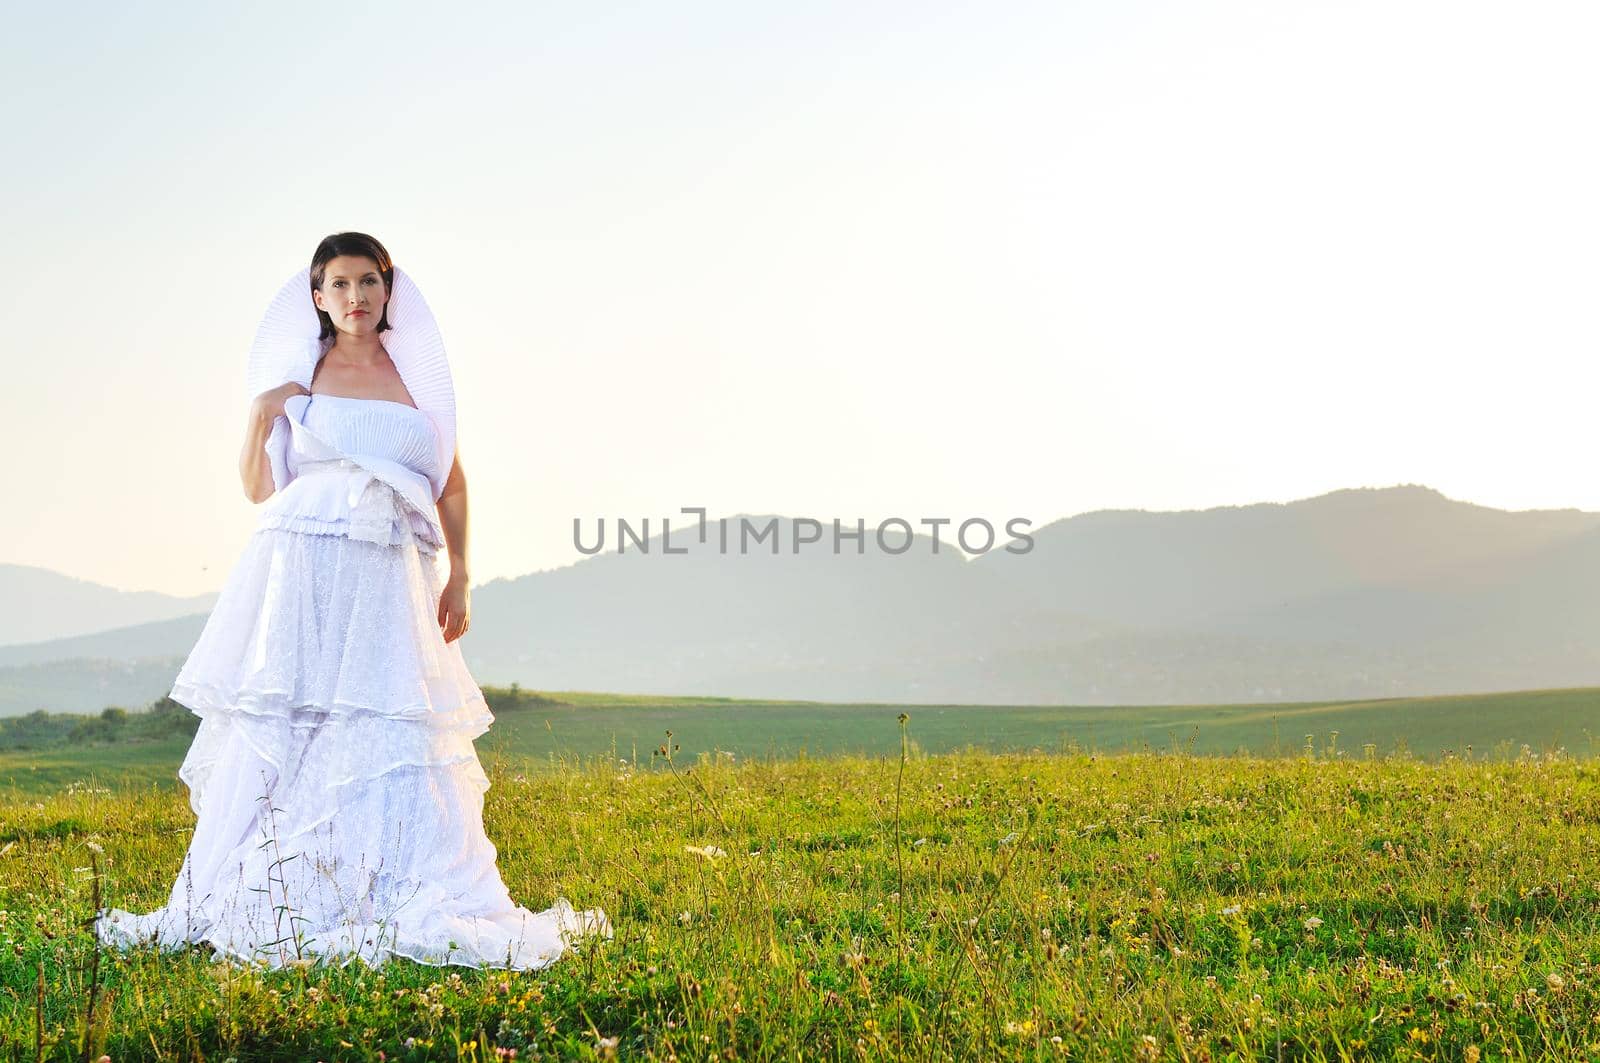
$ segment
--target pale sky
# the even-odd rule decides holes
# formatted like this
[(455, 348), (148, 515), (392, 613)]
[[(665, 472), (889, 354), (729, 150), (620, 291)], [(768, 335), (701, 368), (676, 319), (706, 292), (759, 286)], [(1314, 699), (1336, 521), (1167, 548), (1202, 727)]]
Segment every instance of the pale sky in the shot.
[(119, 587), (185, 594), (219, 589), (257, 519), (239, 484), (246, 352), (266, 302), (331, 231), (372, 232), (416, 279), (437, 315), (452, 359), (471, 507), (472, 583), (573, 562), (572, 519), (671, 517), (683, 506), (874, 522), (887, 517), (1048, 521), (1101, 508), (1189, 509), (1304, 498), (1340, 488), (1415, 483), (1496, 508), (1600, 508), (1596, 445), (1599, 140), (1600, 16), (1590, 4), (1429, 2), (917, 3), (434, 4), (21, 6), (9, 12), (0, 50), (6, 164), (0, 170), (0, 259), (7, 351), (0, 409), (13, 466), (0, 557)]

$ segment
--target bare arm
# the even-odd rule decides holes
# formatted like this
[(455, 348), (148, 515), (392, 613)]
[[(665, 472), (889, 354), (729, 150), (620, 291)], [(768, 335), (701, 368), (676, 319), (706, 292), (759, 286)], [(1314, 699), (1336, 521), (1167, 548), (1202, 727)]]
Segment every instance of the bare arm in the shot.
[(244, 493), (251, 502), (259, 504), (271, 496), (275, 489), (270, 461), (265, 450), (265, 444), (271, 432), (275, 418), (284, 413), (284, 402), (290, 395), (308, 393), (306, 388), (292, 381), (262, 393), (253, 400), (249, 410), (245, 437), (240, 456), (239, 470)]
[(450, 567), (449, 576), (440, 597), (438, 618), (446, 643), (465, 633), (469, 625), (468, 560), (468, 503), (467, 486), (458, 447), (448, 476), (437, 503), (441, 526), (445, 536)]

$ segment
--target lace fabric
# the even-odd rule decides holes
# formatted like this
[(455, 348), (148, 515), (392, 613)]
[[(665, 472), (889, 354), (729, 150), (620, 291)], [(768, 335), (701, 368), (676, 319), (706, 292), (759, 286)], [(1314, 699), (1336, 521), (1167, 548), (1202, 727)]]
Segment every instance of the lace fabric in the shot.
[(434, 553), (418, 538), (392, 543), (264, 526), (252, 533), (171, 693), (203, 720), (179, 771), (199, 822), (166, 906), (146, 915), (104, 908), (95, 924), (100, 940), (125, 948), (148, 943), (169, 949), (204, 940), (222, 956), (277, 967), (306, 956), (376, 965), (395, 955), (431, 964), (532, 969), (550, 964), (583, 934), (612, 935), (603, 910), (578, 911), (563, 897), (539, 913), (513, 903), (496, 866), (498, 851), (483, 830), (483, 801), (490, 784), (473, 745), (494, 719), (462, 657), (459, 642), (445, 643), (436, 620), (441, 586)]
[(436, 618), (441, 585), (436, 557), (411, 544), (388, 546), (340, 535), (316, 535), (266, 528), (254, 532), (173, 686), (172, 696), (203, 717), (218, 711), (285, 717), (306, 712), (339, 715), (361, 710), (391, 718), (420, 719), (474, 705), (488, 711), (456, 643), (444, 643)]

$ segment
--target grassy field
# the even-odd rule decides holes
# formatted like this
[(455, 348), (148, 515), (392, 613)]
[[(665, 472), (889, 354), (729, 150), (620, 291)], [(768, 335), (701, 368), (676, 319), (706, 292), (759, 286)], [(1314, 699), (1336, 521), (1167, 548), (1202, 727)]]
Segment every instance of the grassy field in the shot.
[(917, 745), (932, 754), (976, 748), (997, 752), (1058, 751), (1073, 747), (1096, 753), (1179, 751), (1206, 754), (1299, 755), (1307, 744), (1360, 757), (1369, 743), (1378, 755), (1404, 751), (1426, 760), (1450, 754), (1515, 758), (1524, 744), (1537, 753), (1564, 748), (1578, 756), (1600, 752), (1600, 688), (1568, 688), (1504, 693), (1323, 702), (1289, 702), (1236, 705), (1124, 706), (1002, 706), (855, 704), (644, 697), (561, 692), (536, 695), (522, 703), (499, 690), (491, 704), (500, 719), (479, 744), (485, 753), (537, 759), (613, 751), (622, 758), (645, 757), (671, 729), (691, 757), (702, 752), (729, 751), (744, 759), (847, 754), (897, 756), (899, 740), (896, 718), (902, 711), (915, 714)]
[[(1536, 754), (1564, 749), (1576, 756), (1600, 753), (1600, 689), (1584, 688), (1358, 701), (1199, 706), (1037, 707), (855, 704), (686, 697), (657, 697), (485, 687), (496, 722), (476, 744), (486, 767), (502, 762), (530, 772), (602, 754), (643, 762), (672, 730), (688, 763), (703, 753), (729, 752), (740, 760), (863, 755), (898, 756), (898, 713), (914, 713), (916, 743), (929, 754), (977, 749), (999, 752), (1058, 751), (1074, 747), (1096, 753), (1175, 751), (1204, 754), (1301, 755), (1309, 742), (1319, 753), (1358, 757), (1403, 752), (1428, 761), (1452, 754), (1480, 759), (1514, 759), (1525, 745)], [(69, 784), (182, 788), (175, 774), (198, 720), (182, 706), (167, 702), (167, 714), (127, 713), (113, 721), (73, 716), (0, 720), (0, 801), (58, 792)]]
[[(612, 915), (615, 938), (589, 942), (545, 972), (513, 973), (412, 965), (271, 971), (208, 962), (208, 948), (170, 956), (96, 952), (87, 920), (101, 902), (143, 911), (164, 900), (194, 824), (182, 787), (154, 786), (126, 759), (95, 779), (0, 799), (0, 1059), (77, 1058), (289, 1059), (546, 1059), (1597, 1059), (1600, 1043), (1600, 762), (1559, 749), (1488, 756), (1516, 736), (1437, 757), (1355, 748), (1298, 725), (1314, 742), (1277, 758), (1148, 751), (1110, 755), (1052, 742), (1043, 752), (927, 751), (928, 706), (889, 717), (892, 751), (880, 756), (880, 721), (858, 721), (855, 737), (872, 755), (689, 755), (691, 727), (674, 728), (672, 762), (642, 746), (638, 759), (504, 748), (491, 759), (486, 821), (514, 898), (537, 909), (559, 894)], [(633, 725), (613, 700), (614, 717), (580, 741), (541, 704), (501, 712), (498, 732), (568, 737), (566, 750)], [(1592, 690), (1525, 695), (1531, 704), (1593, 705)], [(680, 712), (701, 723), (718, 704), (661, 706), (652, 712)], [(63, 751), (46, 771), (72, 769)]]

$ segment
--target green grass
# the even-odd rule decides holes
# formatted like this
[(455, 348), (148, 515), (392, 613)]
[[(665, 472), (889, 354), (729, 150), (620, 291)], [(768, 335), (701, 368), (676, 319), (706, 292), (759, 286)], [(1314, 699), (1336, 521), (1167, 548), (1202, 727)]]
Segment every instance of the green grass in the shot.
[[(898, 754), (897, 715), (904, 710), (917, 715), (917, 744), (930, 753), (983, 749), (996, 752), (1057, 751), (1077, 747), (1093, 752), (1178, 751), (1201, 754), (1299, 755), (1309, 742), (1319, 752), (1357, 756), (1405, 752), (1427, 761), (1451, 754), (1509, 760), (1525, 746), (1535, 752), (1600, 753), (1600, 689), (1584, 688), (1352, 701), (1193, 706), (997, 706), (858, 704), (695, 697), (669, 697), (485, 687), (496, 722), (477, 744), (486, 766), (505, 760), (527, 772), (597, 755), (646, 760), (669, 729), (678, 735), (685, 761), (706, 753), (732, 752), (739, 760)], [(0, 722), (0, 801), (56, 792), (71, 782), (181, 787), (175, 773), (199, 720), (182, 706), (164, 699), (150, 711), (93, 717), (39, 713)]]
[(30, 798), (57, 793), (72, 785), (101, 786), (109, 778), (122, 790), (134, 789), (141, 785), (163, 790), (184, 790), (175, 773), (189, 745), (189, 738), (175, 738), (134, 745), (40, 750), (33, 752), (0, 753), (0, 809)]
[[(1600, 765), (1560, 754), (1501, 760), (1308, 757), (1264, 759), (1173, 754), (926, 754), (908, 742), (906, 756), (757, 761), (711, 756), (694, 766), (591, 760), (533, 773), (497, 766), (485, 817), (514, 897), (537, 908), (557, 893), (610, 912), (617, 932), (536, 973), (433, 969), (398, 960), (387, 967), (269, 971), (208, 963), (203, 949), (175, 956), (101, 953), (92, 1051), (127, 1058), (303, 1059), (497, 1059), (494, 1048), (518, 1048), (518, 1058), (722, 1058), (1441, 1059), (1596, 1058), (1600, 1049), (1600, 845)], [(96, 888), (111, 903), (142, 910), (164, 899), (193, 822), (178, 792), (74, 787), (72, 792), (3, 806), (0, 1032), (15, 1058), (31, 1058), (39, 1034), (48, 1059), (77, 1057), (87, 1005)], [(728, 855), (708, 859), (685, 848), (710, 844)]]
[[(75, 1058), (275, 1059), (500, 1059), (508, 1048), (529, 1059), (1267, 1059), (1600, 1059), (1600, 761), (1566, 752), (1480, 748), (1430, 758), (1344, 747), (1362, 721), (1392, 726), (1397, 704), (1237, 709), (1227, 721), (1335, 719), (1341, 736), (1277, 758), (1141, 751), (1108, 756), (1077, 746), (1023, 753), (925, 750), (938, 710), (910, 706), (908, 721), (859, 716), (850, 740), (888, 753), (784, 757), (685, 751), (731, 744), (717, 711), (736, 706), (752, 717), (807, 707), (651, 699), (611, 712), (616, 700), (520, 696), (525, 705), (501, 704), (495, 732), (566, 735), (566, 748), (649, 727), (632, 713), (685, 713), (665, 756), (581, 756), (552, 747), (532, 761), (503, 750), (491, 758), (485, 820), (514, 899), (540, 909), (559, 894), (612, 916), (615, 938), (588, 941), (546, 971), (513, 973), (415, 965), (267, 970), (208, 962), (209, 947), (174, 955), (96, 950), (89, 919), (102, 903), (144, 912), (164, 902), (194, 826), (183, 787), (152, 785), (137, 757), (75, 766), (114, 748), (24, 750), (53, 785), (0, 798), (0, 1059)], [(1489, 710), (1466, 699), (1407, 699), (1420, 718), (1484, 726)], [(1592, 710), (1593, 690), (1505, 696), (1533, 716)], [(579, 740), (580, 709), (609, 720)], [(162, 755), (170, 774), (187, 743), (173, 738)], [(82, 1045), (92, 984), (97, 1002), (89, 1045)]]
[(1600, 753), (1600, 689), (1572, 688), (1501, 693), (1347, 701), (1163, 706), (1003, 706), (860, 704), (546, 693), (524, 706), (502, 691), (490, 699), (498, 720), (479, 744), (486, 754), (533, 758), (614, 752), (621, 757), (647, 756), (667, 729), (679, 735), (688, 756), (727, 750), (742, 758), (896, 754), (898, 741), (895, 719), (902, 710), (916, 714), (918, 744), (930, 752), (951, 752), (973, 747), (999, 752), (1054, 751), (1075, 747), (1098, 752), (1177, 751), (1205, 754), (1297, 755), (1307, 743), (1360, 757), (1369, 743), (1379, 755), (1401, 750), (1427, 760), (1450, 754), (1514, 758), (1525, 744), (1536, 753), (1564, 748), (1577, 754)]

